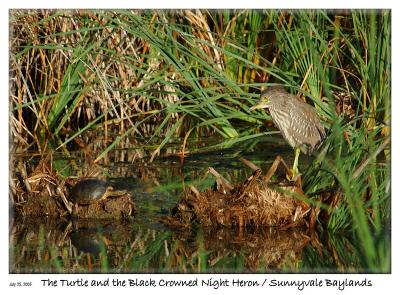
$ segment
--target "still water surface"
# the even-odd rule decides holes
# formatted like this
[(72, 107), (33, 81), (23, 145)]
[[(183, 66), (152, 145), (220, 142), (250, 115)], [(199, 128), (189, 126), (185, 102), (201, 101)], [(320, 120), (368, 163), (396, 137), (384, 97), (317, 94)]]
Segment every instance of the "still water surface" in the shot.
[[(128, 190), (133, 197), (138, 210), (133, 222), (96, 221), (78, 221), (46, 219), (16, 219), (10, 216), (10, 262), (9, 269), (11, 273), (188, 273), (206, 272), (211, 273), (249, 273), (304, 272), (308, 273), (327, 272), (358, 272), (358, 260), (354, 244), (345, 235), (333, 236), (326, 233), (309, 233), (304, 229), (293, 229), (281, 232), (274, 228), (237, 230), (225, 228), (216, 230), (206, 228), (178, 229), (168, 227), (159, 222), (160, 217), (167, 216), (182, 195), (183, 187), (192, 184), (201, 191), (213, 184), (213, 178), (207, 174), (208, 167), (212, 167), (233, 183), (244, 180), (253, 172), (238, 159), (243, 157), (251, 161), (266, 171), (278, 154), (292, 164), (292, 150), (282, 142), (265, 140), (257, 145), (257, 149), (246, 152), (240, 148), (227, 149), (222, 151), (206, 152), (188, 156), (181, 166), (177, 156), (166, 156), (157, 158), (152, 164), (145, 160), (127, 161), (114, 161), (105, 167), (110, 175), (109, 179), (115, 188)], [(312, 159), (302, 156), (300, 161), (303, 167)], [(78, 155), (73, 161), (80, 163), (86, 161)], [(54, 162), (60, 161), (67, 162), (71, 160), (59, 159), (55, 157)]]

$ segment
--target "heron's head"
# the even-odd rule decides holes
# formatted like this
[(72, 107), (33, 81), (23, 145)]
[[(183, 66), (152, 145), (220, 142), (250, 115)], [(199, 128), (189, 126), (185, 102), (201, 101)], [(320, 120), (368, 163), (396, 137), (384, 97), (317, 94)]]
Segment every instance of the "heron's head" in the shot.
[(260, 99), (258, 103), (249, 109), (251, 111), (257, 109), (264, 109), (269, 107), (270, 100), (276, 92), (280, 92), (285, 91), (283, 87), (279, 85), (277, 86), (273, 86), (269, 87), (261, 92), (260, 97)]

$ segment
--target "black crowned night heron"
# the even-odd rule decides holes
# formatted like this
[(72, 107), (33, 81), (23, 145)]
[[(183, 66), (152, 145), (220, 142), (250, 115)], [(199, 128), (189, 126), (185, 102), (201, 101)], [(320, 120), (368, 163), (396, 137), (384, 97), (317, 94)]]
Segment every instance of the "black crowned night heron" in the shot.
[(249, 109), (251, 110), (268, 108), (270, 114), (274, 123), (278, 128), (285, 139), (295, 151), (295, 158), (292, 171), (293, 177), (298, 174), (298, 159), (300, 151), (306, 154), (311, 154), (314, 150), (318, 148), (325, 136), (325, 131), (314, 108), (299, 98), (289, 93), (281, 86), (272, 86), (261, 92), (259, 103)]

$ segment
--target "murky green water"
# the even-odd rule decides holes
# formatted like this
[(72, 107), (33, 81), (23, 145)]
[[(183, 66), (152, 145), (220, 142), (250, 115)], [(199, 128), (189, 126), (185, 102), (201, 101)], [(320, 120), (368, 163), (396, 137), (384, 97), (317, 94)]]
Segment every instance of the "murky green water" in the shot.
[[(231, 273), (258, 272), (360, 272), (356, 248), (349, 238), (343, 236), (332, 236), (326, 233), (310, 233), (303, 229), (280, 231), (273, 228), (239, 230), (225, 229), (212, 230), (207, 228), (177, 229), (168, 227), (159, 222), (160, 217), (166, 216), (181, 196), (184, 186), (191, 184), (201, 190), (213, 185), (213, 178), (207, 174), (208, 167), (212, 167), (233, 183), (240, 181), (251, 175), (252, 171), (241, 162), (239, 158), (243, 157), (258, 165), (266, 172), (277, 154), (281, 155), (291, 164), (293, 151), (287, 146), (266, 140), (257, 145), (257, 150), (238, 148), (215, 152), (207, 152), (188, 156), (182, 166), (177, 156), (161, 156), (152, 163), (148, 163), (147, 159), (131, 161), (127, 160), (130, 150), (122, 151), (126, 155), (115, 154), (109, 165), (105, 166), (110, 176), (110, 180), (116, 188), (128, 190), (134, 198), (138, 211), (133, 222), (91, 221), (79, 221), (44, 219), (21, 219), (10, 218), (10, 262), (9, 269), (11, 273), (89, 273), (93, 272), (122, 273), (146, 273), (175, 272), (179, 273), (218, 272)], [(73, 159), (53, 159), (55, 165), (70, 166), (69, 172), (78, 173), (75, 167), (84, 167), (85, 159), (78, 156)], [(309, 160), (303, 156), (300, 161), (304, 168)]]

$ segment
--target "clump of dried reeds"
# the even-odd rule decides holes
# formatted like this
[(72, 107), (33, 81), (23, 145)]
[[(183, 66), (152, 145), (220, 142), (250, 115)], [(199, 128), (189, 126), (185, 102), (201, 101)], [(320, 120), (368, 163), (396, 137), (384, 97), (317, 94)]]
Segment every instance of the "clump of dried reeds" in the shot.
[(14, 206), (16, 215), (26, 217), (39, 217), (43, 216), (56, 217), (72, 217), (80, 219), (130, 219), (136, 211), (135, 205), (128, 193), (116, 198), (109, 198), (104, 202), (100, 202), (84, 206), (75, 206), (69, 199), (69, 194), (71, 186), (77, 182), (77, 179), (69, 178), (62, 180), (60, 176), (53, 170), (49, 157), (45, 157), (40, 162), (32, 171), (27, 171), (25, 164), (21, 160), (16, 164), (17, 168), (15, 172), (15, 177), (11, 177), (11, 204)]
[[(222, 182), (216, 189), (209, 189), (200, 193), (192, 186), (190, 191), (185, 194), (177, 205), (172, 211), (172, 217), (166, 220), (172, 224), (188, 226), (193, 222), (198, 222), (202, 225), (207, 226), (235, 226), (239, 227), (252, 226), (258, 227), (269, 226), (276, 226), (282, 228), (286, 228), (305, 224), (305, 219), (310, 208), (308, 204), (298, 198), (300, 192), (298, 187), (287, 185), (279, 188), (275, 188), (268, 186), (261, 175), (260, 170), (257, 170), (250, 178), (234, 187)], [(215, 169), (213, 173), (215, 175)]]

